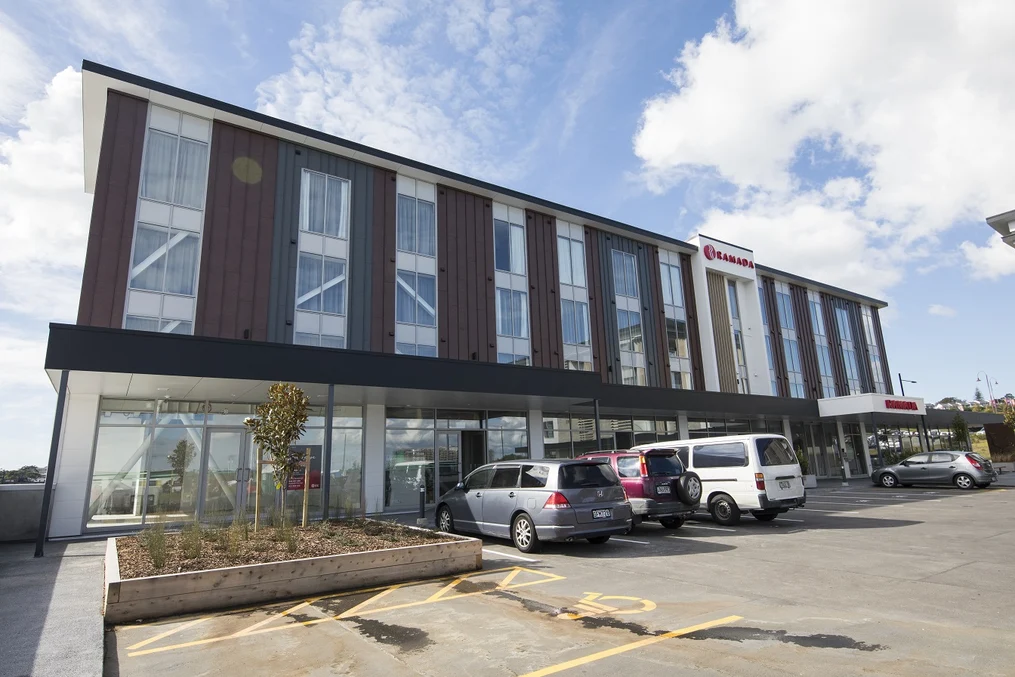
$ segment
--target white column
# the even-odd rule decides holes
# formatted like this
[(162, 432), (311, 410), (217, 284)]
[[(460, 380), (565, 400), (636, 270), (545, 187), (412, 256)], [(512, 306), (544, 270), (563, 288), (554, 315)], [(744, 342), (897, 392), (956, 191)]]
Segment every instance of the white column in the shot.
[(385, 405), (372, 405), (365, 406), (365, 422), (364, 433), (365, 441), (364, 478), (364, 511), (371, 514), (382, 512), (384, 508), (384, 472), (385, 424)]
[[(790, 441), (791, 446), (793, 442), (790, 421), (788, 417), (783, 417), (782, 419), (784, 436)], [(806, 455), (806, 449), (802, 450)]]
[(50, 537), (75, 536), (82, 534), (87, 506), (88, 488), (99, 413), (99, 394), (67, 394), (66, 401), (66, 412), (63, 424), (57, 462), (49, 533)]
[(836, 430), (838, 443), (839, 455), (838, 461), (844, 474), (844, 479), (849, 479), (851, 476), (848, 462), (846, 460), (845, 454), (846, 448), (844, 430), (841, 421), (837, 420), (836, 423)]
[(677, 418), (678, 426), (678, 432), (680, 440), (685, 440), (689, 439), (688, 417), (684, 414), (678, 414)]
[(693, 302), (697, 313), (704, 379), (706, 390), (716, 392), (720, 391), (719, 382), (719, 375), (708, 290), (706, 270), (700, 253), (696, 253), (691, 256), (691, 268), (694, 285), (694, 299), (686, 299), (686, 303)]
[(868, 436), (865, 423), (861, 421), (860, 424), (860, 432), (862, 440), (863, 449), (866, 459), (866, 467), (869, 471), (873, 472), (873, 467), (868, 440)]
[(530, 459), (541, 459), (545, 458), (542, 420), (542, 411), (537, 409), (533, 409), (528, 411), (528, 442)]

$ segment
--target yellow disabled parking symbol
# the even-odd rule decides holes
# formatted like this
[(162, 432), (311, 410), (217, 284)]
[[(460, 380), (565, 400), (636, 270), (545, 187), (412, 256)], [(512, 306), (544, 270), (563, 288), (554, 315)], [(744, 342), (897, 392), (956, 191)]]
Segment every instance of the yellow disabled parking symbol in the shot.
[(651, 611), (656, 608), (656, 604), (650, 600), (631, 596), (607, 595), (595, 592), (586, 592), (584, 597), (575, 604), (578, 613), (562, 613), (557, 617), (572, 620), (576, 620), (584, 617), (609, 614), (614, 615), (631, 615)]

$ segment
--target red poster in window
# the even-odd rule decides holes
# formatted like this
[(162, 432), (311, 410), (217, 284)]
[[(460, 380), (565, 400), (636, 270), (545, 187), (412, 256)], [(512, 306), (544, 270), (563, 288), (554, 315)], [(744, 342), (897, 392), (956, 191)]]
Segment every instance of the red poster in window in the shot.
[(319, 489), (321, 486), (321, 471), (322, 449), (322, 445), (295, 445), (290, 448), (290, 453), (299, 457), (301, 461), (299, 470), (292, 476), (288, 479), (287, 489), (300, 491), (304, 490), (305, 474), (304, 464), (307, 450), (310, 450), (310, 489)]

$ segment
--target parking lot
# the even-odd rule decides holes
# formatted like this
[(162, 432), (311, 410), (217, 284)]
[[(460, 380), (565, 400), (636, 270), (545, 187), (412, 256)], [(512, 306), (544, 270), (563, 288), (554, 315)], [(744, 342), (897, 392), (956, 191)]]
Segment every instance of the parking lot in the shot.
[(844, 489), (833, 485), (809, 491), (807, 506), (766, 524), (747, 517), (735, 528), (718, 527), (704, 514), (672, 532), (652, 523), (601, 546), (580, 543), (547, 545), (539, 555), (522, 556), (505, 541), (485, 540), (483, 571), (458, 577), (409, 583), (235, 611), (117, 627), (106, 632), (106, 674), (126, 676), (159, 674), (328, 675), (334, 674), (597, 675), (814, 675), (1011, 675), (1015, 659), (1011, 610), (1015, 607), (1015, 481), (1005, 475), (992, 489), (962, 492), (950, 487), (885, 490), (858, 483)]

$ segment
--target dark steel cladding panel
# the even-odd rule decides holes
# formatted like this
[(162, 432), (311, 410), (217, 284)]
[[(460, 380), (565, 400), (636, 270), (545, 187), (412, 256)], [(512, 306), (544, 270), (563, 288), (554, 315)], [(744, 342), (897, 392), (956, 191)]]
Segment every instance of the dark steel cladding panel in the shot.
[(603, 383), (609, 382), (610, 368), (610, 359), (607, 351), (605, 310), (606, 300), (612, 296), (611, 288), (603, 281), (599, 247), (600, 231), (587, 226), (584, 229), (584, 236), (587, 270), (586, 274), (589, 294), (590, 324), (593, 354), (593, 371), (598, 372)]
[(795, 285), (789, 285), (791, 299), (797, 328), (806, 395), (810, 399), (820, 399), (822, 394), (820, 375), (817, 357), (816, 344), (813, 329), (808, 298), (806, 289)]
[(492, 202), (486, 198), (438, 184), (438, 215), (439, 249), (438, 272), (440, 277), (439, 304), (443, 306), (441, 310), (438, 330), (440, 339), (439, 356), (455, 359), (496, 362), (496, 338), (494, 294)]
[(698, 315), (690, 255), (686, 253), (680, 253), (681, 274), (685, 298), (684, 301), (688, 324), (693, 385), (695, 390), (705, 391), (703, 363)]
[(834, 297), (822, 292), (820, 296), (822, 309), (824, 315), (826, 335), (829, 343), (829, 348), (837, 396), (844, 396), (850, 394), (842, 355), (842, 345), (839, 337), (838, 328), (834, 311)]
[(347, 271), (348, 289), (347, 293), (346, 344), (350, 350), (373, 350), (374, 329), (373, 325), (375, 268), (373, 218), (374, 210), (373, 197), (374, 169), (358, 162), (284, 141), (278, 141), (277, 168), (271, 260), (271, 279), (268, 297), (268, 341), (292, 343), (294, 327), (296, 278), (298, 264), (302, 176), (305, 169), (344, 179), (350, 182), (350, 208)]
[(654, 325), (653, 332), (655, 346), (654, 355), (651, 361), (655, 363), (656, 379), (656, 387), (671, 387), (669, 354), (667, 342), (665, 319), (665, 312), (662, 294), (662, 287), (659, 250), (655, 245), (645, 245), (647, 252), (646, 257), (648, 261), (647, 269), (648, 285), (647, 291), (642, 294), (643, 306), (647, 306), (646, 316), (650, 316), (653, 320)]
[(267, 340), (275, 209), (277, 164), (279, 156), (278, 140), (215, 121), (212, 134), (197, 303), (194, 330), (195, 335), (238, 339)]
[(137, 204), (147, 116), (148, 102), (109, 89), (107, 96), (104, 123), (77, 318), (77, 324), (117, 328), (122, 327)]
[(888, 394), (894, 394), (893, 385), (893, 381), (887, 357), (882, 327), (879, 315), (879, 309), (872, 307), (871, 311), (878, 345), (880, 351), (882, 368), (884, 381), (886, 388)]
[(374, 168), (373, 225), (373, 307), (371, 344), (374, 350), (379, 352), (394, 353), (396, 253), (396, 207), (397, 197), (396, 172)]
[(526, 231), (530, 304), (531, 338), (533, 365), (540, 367), (563, 368), (562, 324), (559, 297), (559, 269), (557, 261), (558, 252), (555, 218), (536, 212), (526, 211)]
[(869, 350), (862, 321), (860, 305), (855, 302), (843, 300), (842, 302), (846, 309), (850, 320), (857, 357), (862, 392), (867, 393), (874, 392), (872, 373)]
[(774, 278), (760, 276), (768, 318), (768, 322), (772, 353), (773, 367), (775, 371), (778, 392), (772, 394), (783, 397), (789, 397), (788, 375), (782, 333), (782, 328), (778, 310)]

